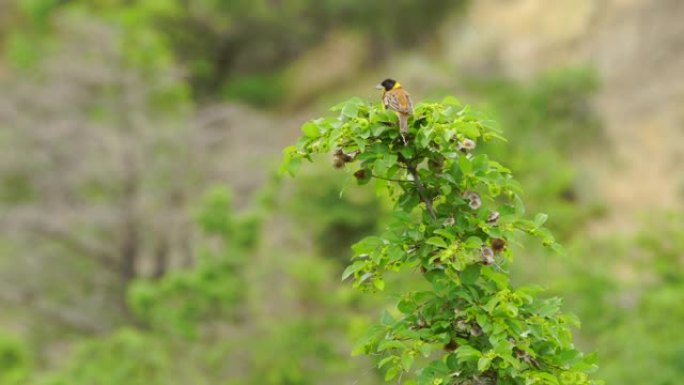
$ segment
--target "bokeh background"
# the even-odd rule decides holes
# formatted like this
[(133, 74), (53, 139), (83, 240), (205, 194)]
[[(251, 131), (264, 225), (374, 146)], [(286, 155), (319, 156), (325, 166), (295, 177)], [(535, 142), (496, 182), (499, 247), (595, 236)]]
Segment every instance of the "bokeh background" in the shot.
[(334, 170), (327, 158), (305, 168), (297, 180), (280, 179), (276, 174), (281, 149), (295, 140), (304, 121), (326, 114), (328, 107), (350, 97), (379, 98), (373, 86), (387, 76), (399, 79), (417, 100), (453, 95), (498, 119), (510, 142), (492, 147), (492, 157), (511, 167), (525, 188), (528, 211), (549, 213), (549, 225), (568, 250), (567, 256), (554, 255), (523, 240), (511, 273), (518, 284), (537, 284), (564, 298), (564, 310), (578, 315), (584, 323), (575, 338), (584, 351), (598, 351), (602, 365), (596, 376), (614, 384), (677, 385), (684, 379), (684, 6), (682, 0), (412, 0), (0, 0), (0, 385), (153, 385), (157, 384), (368, 385), (383, 383), (372, 357), (350, 357), (353, 342), (384, 307), (392, 306), (392, 293), (360, 294), (339, 279), (354, 241), (382, 226), (388, 205), (370, 189), (357, 188), (345, 172)]

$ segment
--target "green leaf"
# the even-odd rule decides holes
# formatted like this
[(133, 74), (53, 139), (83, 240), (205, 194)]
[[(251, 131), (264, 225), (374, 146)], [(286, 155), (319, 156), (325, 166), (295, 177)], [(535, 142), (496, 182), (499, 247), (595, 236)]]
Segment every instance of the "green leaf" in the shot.
[(377, 368), (381, 368), (387, 364), (393, 361), (398, 359), (400, 357), (393, 355), (391, 355), (384, 358), (378, 363)]
[(359, 107), (364, 104), (363, 100), (362, 100), (358, 98), (353, 98), (344, 104), (344, 105), (341, 111), (341, 115), (348, 117), (354, 117), (358, 116)]
[(455, 371), (461, 369), (461, 367), (457, 354), (453, 353), (447, 356), (446, 364), (450, 370)]
[(411, 147), (404, 147), (399, 150), (399, 151), (402, 155), (403, 156), (408, 159), (408, 158), (412, 158), (414, 154), (413, 148)]
[(391, 325), (395, 323), (395, 320), (391, 314), (386, 310), (384, 310), (381, 315), (381, 317), (380, 321), (382, 325), (387, 326)]
[(478, 324), (485, 333), (489, 333), (492, 329), (493, 327), (492, 323), (489, 317), (484, 313), (480, 313), (476, 315), (476, 320)]
[(386, 164), (386, 167), (389, 168), (397, 164), (398, 160), (398, 156), (397, 154), (393, 154), (389, 153), (391, 154), (385, 154), (383, 158)]
[(429, 127), (420, 131), (419, 134), (418, 138), (417, 138), (421, 148), (426, 148), (432, 139), (432, 135), (433, 129)]
[(361, 152), (365, 151), (367, 141), (366, 143), (366, 141), (356, 137), (353, 138), (354, 142), (355, 143)]
[(557, 361), (559, 364), (563, 366), (567, 366), (571, 365), (575, 362), (581, 358), (581, 353), (578, 351), (574, 349), (570, 349), (562, 352), (557, 356)]
[(475, 157), (471, 161), (474, 172), (480, 172), (487, 171), (489, 167), (489, 160), (487, 155), (486, 154), (482, 154)]
[(401, 371), (402, 370), (398, 367), (395, 366), (391, 367), (390, 367), (385, 374), (384, 379), (385, 381), (389, 381), (395, 378)]
[(374, 251), (379, 247), (383, 245), (383, 239), (377, 236), (368, 236), (360, 241), (353, 245), (352, 246), (352, 250), (358, 255), (364, 254), (368, 254)]
[(547, 221), (548, 217), (548, 215), (544, 213), (540, 213), (535, 216), (534, 223), (536, 227), (540, 227)]
[(468, 160), (466, 156), (460, 156), (458, 159), (458, 165), (463, 174), (466, 175), (470, 174), (472, 171), (472, 165), (469, 159)]
[(373, 136), (379, 136), (389, 128), (386, 125), (380, 124), (372, 127), (372, 132)]
[(451, 194), (452, 190), (452, 188), (450, 185), (446, 184), (443, 185), (439, 187), (443, 195), (447, 196)]
[(525, 207), (523, 202), (521, 198), (516, 194), (514, 197), (514, 200), (515, 214), (519, 216), (523, 216), (525, 213)]
[(546, 385), (560, 385), (560, 384), (557, 377), (551, 374), (543, 372), (535, 372), (535, 376), (536, 376), (544, 381), (538, 382), (538, 383)]
[(355, 345), (353, 347), (351, 353), (352, 356), (357, 356), (361, 354), (367, 354), (369, 353), (369, 349), (371, 338), (370, 336), (365, 336), (365, 337), (357, 341)]
[(283, 151), (283, 161), (279, 169), (279, 174), (282, 175), (286, 173), (290, 174), (291, 176), (295, 176), (301, 162), (300, 155), (296, 152), (298, 151), (296, 146), (287, 146)]
[(414, 361), (414, 357), (412, 352), (410, 350), (406, 350), (402, 355), (401, 360), (401, 365), (404, 371), (409, 371)]
[(444, 229), (438, 229), (434, 231), (434, 233), (442, 236), (452, 242), (454, 241), (455, 237), (455, 235), (448, 231)]
[(373, 165), (373, 174), (379, 176), (384, 177), (386, 172), (388, 168), (387, 163), (384, 159), (380, 158), (377, 158)]
[(410, 314), (414, 312), (417, 307), (415, 300), (407, 298), (405, 298), (400, 301), (397, 305), (398, 310), (404, 314)]
[(480, 135), (480, 131), (477, 123), (471, 122), (470, 122), (463, 124), (460, 128), (461, 132), (467, 137), (471, 139), (477, 139)]
[(401, 261), (405, 255), (405, 252), (397, 245), (391, 245), (387, 248), (387, 252), (388, 262), (392, 263)]
[(291, 176), (294, 177), (297, 173), (301, 165), (301, 159), (297, 157), (293, 157), (286, 163), (285, 168), (286, 172)]
[(471, 361), (475, 359), (479, 359), (483, 355), (480, 351), (469, 345), (463, 345), (458, 348), (455, 352), (458, 358), (459, 362), (464, 362)]
[(440, 237), (434, 236), (426, 240), (426, 243), (435, 246), (442, 248), (447, 248), (448, 246), (444, 239)]
[(492, 358), (486, 356), (479, 358), (477, 366), (478, 370), (478, 371), (482, 372), (486, 371), (490, 367), (492, 360)]
[(320, 130), (318, 126), (312, 122), (306, 122), (301, 128), (301, 129), (305, 136), (313, 138), (316, 138), (320, 136)]
[[(423, 373), (428, 373), (432, 377), (439, 377), (444, 376), (449, 374), (449, 368), (443, 360), (439, 359), (440, 360), (433, 360), (423, 371)], [(438, 383), (443, 384), (443, 381)], [(433, 384), (437, 384), (436, 382)]]
[(471, 236), (466, 240), (465, 245), (467, 248), (472, 249), (476, 249), (481, 247), (483, 243), (482, 239), (476, 236)]
[(497, 306), (501, 300), (498, 296), (494, 296), (490, 298), (490, 299), (483, 307), (487, 312), (491, 314)]
[(391, 349), (405, 349), (406, 346), (403, 342), (395, 340), (382, 340), (384, 341), (380, 342), (377, 348), (377, 351), (380, 352)]
[(472, 285), (479, 278), (481, 269), (481, 265), (477, 264), (478, 265), (471, 265), (467, 267), (463, 271), (460, 276), (462, 283), (468, 285)]
[(347, 267), (344, 271), (341, 279), (344, 280), (348, 278), (348, 277), (361, 270), (365, 267), (366, 263), (362, 261), (357, 261)]
[(504, 311), (508, 317), (513, 318), (514, 318), (518, 316), (518, 308), (513, 304), (509, 302), (506, 302), (503, 307)]
[(420, 349), (421, 355), (424, 357), (429, 357), (432, 351), (432, 345), (428, 343), (424, 343), (426, 344), (422, 344), (419, 349)]

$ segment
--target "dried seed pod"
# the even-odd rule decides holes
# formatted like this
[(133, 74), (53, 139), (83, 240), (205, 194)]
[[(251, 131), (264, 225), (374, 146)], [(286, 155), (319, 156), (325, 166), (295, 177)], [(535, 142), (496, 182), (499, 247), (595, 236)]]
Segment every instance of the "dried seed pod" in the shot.
[(474, 150), (476, 147), (476, 142), (470, 139), (467, 139), (467, 138), (462, 141), (458, 143), (457, 149), (460, 151), (465, 153)]
[(334, 167), (338, 169), (343, 168), (346, 163), (353, 161), (358, 153), (357, 151), (350, 153), (346, 153), (340, 148), (338, 148), (333, 155), (333, 163)]
[(451, 339), (448, 343), (444, 345), (444, 350), (450, 352), (456, 350), (458, 347), (458, 343), (453, 339)]
[(343, 153), (343, 157), (346, 163), (353, 161), (355, 158), (359, 153), (359, 151), (353, 151), (355, 152), (347, 153)]
[(367, 178), (368, 176), (367, 170), (363, 169), (359, 169), (353, 174), (355, 178), (362, 180)]
[(498, 221), (500, 217), (500, 213), (498, 211), (495, 211), (491, 212), (486, 221), (488, 224), (493, 225), (497, 224)]
[(476, 336), (480, 336), (484, 333), (483, 332), (480, 326), (476, 324), (473, 324), (471, 328), (471, 335)]
[(498, 253), (504, 250), (505, 248), (506, 243), (504, 239), (499, 238), (495, 238), (491, 240), (491, 246), (494, 252)]
[(336, 169), (340, 169), (343, 168), (346, 163), (345, 156), (345, 154), (343, 150), (338, 148), (334, 154), (333, 155), (333, 165)]
[(339, 169), (344, 168), (344, 167), (346, 163), (343, 159), (337, 156), (334, 156), (333, 159), (333, 164), (334, 168)]
[(456, 330), (459, 331), (466, 331), (469, 329), (469, 325), (463, 320), (458, 320), (455, 325)]
[(490, 265), (494, 263), (495, 261), (494, 255), (494, 251), (489, 247), (483, 247), (481, 250), (482, 263), (485, 265)]
[(470, 191), (469, 191), (464, 194), (465, 198), (469, 201), (469, 207), (472, 209), (477, 209), (481, 207), (481, 200), (478, 194), (474, 192)]

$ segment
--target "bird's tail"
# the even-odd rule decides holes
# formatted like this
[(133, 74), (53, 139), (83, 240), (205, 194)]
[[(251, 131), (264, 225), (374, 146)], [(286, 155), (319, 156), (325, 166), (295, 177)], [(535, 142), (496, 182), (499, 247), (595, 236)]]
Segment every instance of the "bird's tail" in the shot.
[(405, 146), (407, 143), (406, 136), (408, 132), (408, 118), (409, 116), (405, 114), (398, 114), (399, 119), (400, 133), (402, 140)]
[(408, 133), (408, 121), (409, 115), (403, 114), (398, 114), (399, 116), (399, 120), (400, 132), (404, 135)]

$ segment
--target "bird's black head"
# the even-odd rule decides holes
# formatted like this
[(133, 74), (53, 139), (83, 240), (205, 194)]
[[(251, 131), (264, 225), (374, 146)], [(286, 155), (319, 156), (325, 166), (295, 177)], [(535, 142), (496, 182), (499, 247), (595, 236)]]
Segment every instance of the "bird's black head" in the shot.
[(379, 84), (379, 89), (380, 87), (386, 91), (390, 91), (391, 90), (395, 87), (397, 83), (395, 80), (389, 78), (387, 79), (386, 79)]

